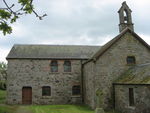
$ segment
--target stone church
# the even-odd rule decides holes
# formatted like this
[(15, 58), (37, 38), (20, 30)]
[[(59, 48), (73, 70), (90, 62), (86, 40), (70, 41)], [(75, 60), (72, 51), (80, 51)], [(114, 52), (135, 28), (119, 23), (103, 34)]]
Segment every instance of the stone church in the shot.
[(132, 22), (131, 14), (131, 10), (125, 2), (123, 2), (121, 7), (118, 12), (120, 21), (119, 25), (119, 29), (120, 33), (114, 38), (103, 46), (65, 45), (14, 45), (8, 55), (6, 59), (8, 60), (7, 83), (7, 103), (10, 104), (76, 104), (85, 104), (91, 107), (91, 108), (102, 107), (106, 109), (114, 108), (123, 113), (150, 113), (150, 46), (140, 37), (134, 32), (134, 26)]

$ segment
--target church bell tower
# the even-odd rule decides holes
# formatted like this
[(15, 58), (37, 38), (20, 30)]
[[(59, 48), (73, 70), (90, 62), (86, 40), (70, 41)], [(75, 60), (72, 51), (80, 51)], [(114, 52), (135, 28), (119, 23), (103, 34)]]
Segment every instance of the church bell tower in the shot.
[(121, 32), (127, 27), (134, 31), (134, 29), (132, 21), (131, 13), (132, 11), (131, 10), (126, 3), (127, 2), (123, 2), (121, 7), (118, 12), (119, 14), (119, 19), (120, 23), (119, 26), (119, 32)]

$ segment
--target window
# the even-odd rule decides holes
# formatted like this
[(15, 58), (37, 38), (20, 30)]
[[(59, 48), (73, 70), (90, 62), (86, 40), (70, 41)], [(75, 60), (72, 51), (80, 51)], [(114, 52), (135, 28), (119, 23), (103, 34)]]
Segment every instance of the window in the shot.
[(127, 59), (127, 64), (135, 64), (136, 62), (135, 57), (133, 56), (128, 56)]
[(134, 106), (134, 93), (133, 88), (129, 88), (129, 104), (130, 106)]
[(64, 72), (71, 72), (71, 62), (69, 61), (64, 61)]
[(51, 87), (49, 86), (43, 86), (42, 89), (42, 96), (51, 96)]
[(76, 85), (72, 87), (72, 95), (80, 95), (80, 85)]
[(51, 65), (50, 63), (51, 67), (51, 72), (58, 72), (58, 65), (57, 61), (51, 61)]

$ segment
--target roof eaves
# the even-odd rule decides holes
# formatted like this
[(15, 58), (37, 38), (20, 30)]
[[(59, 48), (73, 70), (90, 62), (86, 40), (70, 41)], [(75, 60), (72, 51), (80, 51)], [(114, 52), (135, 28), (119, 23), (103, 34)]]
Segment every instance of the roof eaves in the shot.
[(88, 60), (88, 58), (44, 58), (46, 57), (40, 58), (30, 57), (22, 58), (24, 57), (20, 58), (14, 57), (15, 58), (10, 57), (12, 58), (6, 57), (6, 60), (15, 59), (25, 59), (23, 60), (28, 59), (41, 60), (50, 60), (54, 59), (57, 60), (55, 59), (60, 60), (66, 59), (77, 60)]

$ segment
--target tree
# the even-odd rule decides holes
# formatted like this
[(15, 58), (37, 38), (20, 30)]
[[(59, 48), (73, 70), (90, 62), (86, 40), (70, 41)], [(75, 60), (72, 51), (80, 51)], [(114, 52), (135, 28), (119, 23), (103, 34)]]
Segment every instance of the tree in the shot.
[(0, 89), (1, 89), (5, 90), (6, 88), (6, 84), (7, 74), (6, 70), (7, 72), (7, 64), (3, 62), (0, 62)]
[(6, 74), (7, 68), (7, 64), (3, 62), (0, 62), (0, 73), (2, 78), (0, 78), (0, 81), (2, 79), (6, 80), (6, 78), (7, 72)]
[(18, 4), (22, 5), (21, 6), (19, 9), (15, 10), (14, 11), (15, 4), (8, 5), (7, 1), (5, 0), (3, 0), (3, 2), (5, 5), (5, 7), (4, 8), (0, 8), (0, 31), (2, 31), (4, 35), (12, 33), (12, 29), (11, 24), (12, 24), (21, 16), (27, 14), (32, 14), (32, 13), (41, 20), (42, 20), (43, 17), (47, 16), (46, 14), (42, 15), (43, 16), (37, 15), (39, 14), (35, 11), (33, 3), (33, 0), (18, 0)]

